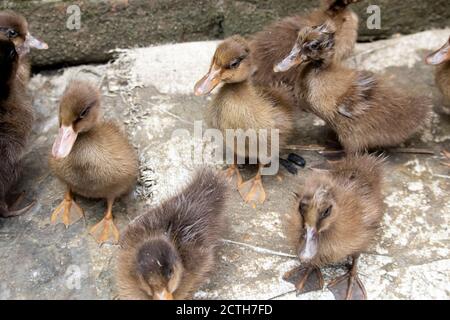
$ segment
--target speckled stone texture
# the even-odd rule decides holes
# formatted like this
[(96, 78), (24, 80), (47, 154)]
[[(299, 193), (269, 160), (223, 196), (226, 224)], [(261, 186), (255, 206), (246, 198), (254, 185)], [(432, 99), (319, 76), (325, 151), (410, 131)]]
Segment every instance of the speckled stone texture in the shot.
[[(145, 206), (157, 204), (184, 184), (197, 165), (191, 161), (192, 144), (210, 146), (208, 142), (196, 141), (192, 133), (194, 121), (200, 120), (210, 98), (198, 98), (191, 95), (194, 82), (206, 73), (216, 42), (198, 42), (137, 49), (117, 52), (118, 60), (106, 65), (74, 67), (34, 76), (30, 85), (37, 117), (28, 151), (24, 159), (25, 173), (18, 188), (27, 191), (28, 200), (35, 198), (38, 204), (31, 212), (16, 218), (0, 220), (0, 299), (112, 299), (116, 295), (113, 277), (117, 247), (107, 244), (100, 248), (88, 234), (88, 228), (100, 220), (104, 209), (103, 201), (79, 199), (79, 204), (86, 210), (86, 221), (80, 221), (66, 230), (63, 225), (50, 226), (50, 213), (63, 198), (64, 188), (49, 172), (47, 158), (57, 130), (57, 113), (58, 101), (68, 81), (74, 78), (86, 78), (100, 84), (104, 97), (105, 117), (116, 119), (128, 133), (141, 155), (141, 171), (140, 184), (133, 193), (115, 204), (114, 211), (118, 227), (122, 231), (132, 219), (145, 211)], [(366, 287), (369, 299), (450, 299), (450, 257), (449, 251), (450, 189), (449, 169), (440, 165), (442, 148), (450, 149), (450, 118), (443, 113), (441, 96), (434, 86), (433, 68), (422, 63), (425, 54), (441, 46), (450, 33), (448, 29), (430, 31), (369, 44), (358, 44), (355, 54), (347, 61), (351, 65), (385, 74), (389, 80), (413, 92), (431, 97), (435, 103), (432, 121), (423, 132), (404, 145), (430, 149), (435, 155), (402, 154), (394, 153), (388, 154), (385, 194), (386, 211), (376, 245), (361, 256), (360, 276)], [(296, 183), (304, 178), (306, 168), (293, 177), (282, 169), (283, 181), (270, 177), (264, 178), (268, 198), (265, 204), (254, 209), (242, 202), (236, 190), (232, 192), (227, 211), (230, 218), (230, 229), (219, 252), (217, 271), (195, 296), (200, 299), (333, 299), (332, 294), (326, 289), (296, 297), (292, 285), (281, 280), (283, 273), (299, 263), (286, 240), (284, 230), (290, 194)], [(300, 113), (297, 122), (298, 133), (292, 144), (304, 145), (324, 143), (328, 136), (323, 121), (311, 115)], [(321, 164), (325, 159), (314, 151), (302, 151), (308, 167)], [(326, 284), (333, 277), (344, 272), (343, 265), (328, 266), (323, 270)], [(254, 167), (242, 170), (246, 179), (256, 172)], [(173, 135), (175, 129), (187, 129), (191, 134)]]

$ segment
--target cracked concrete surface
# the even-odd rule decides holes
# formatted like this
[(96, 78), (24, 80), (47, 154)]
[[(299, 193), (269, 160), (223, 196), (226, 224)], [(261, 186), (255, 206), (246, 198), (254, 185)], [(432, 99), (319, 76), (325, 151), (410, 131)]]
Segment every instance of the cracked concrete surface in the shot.
[[(217, 42), (198, 42), (120, 51), (115, 62), (105, 65), (75, 67), (34, 76), (30, 85), (37, 117), (29, 149), (24, 159), (25, 170), (19, 188), (27, 190), (28, 199), (36, 198), (37, 204), (31, 212), (17, 218), (0, 220), (0, 299), (111, 299), (115, 297), (114, 274), (116, 246), (106, 244), (100, 248), (88, 234), (87, 229), (102, 218), (104, 202), (80, 199), (79, 204), (86, 210), (86, 218), (66, 230), (62, 225), (50, 226), (50, 213), (63, 197), (63, 187), (48, 171), (47, 158), (57, 130), (57, 113), (58, 101), (68, 81), (73, 78), (86, 78), (100, 84), (104, 97), (105, 117), (116, 119), (127, 131), (141, 156), (141, 177), (135, 191), (115, 204), (114, 211), (118, 227), (123, 230), (130, 221), (145, 211), (145, 206), (157, 204), (184, 184), (197, 165), (191, 160), (192, 145), (211, 147), (207, 141), (197, 141), (193, 135), (193, 122), (200, 120), (210, 98), (196, 98), (191, 93), (194, 84), (207, 69)], [(433, 121), (424, 132), (405, 144), (409, 146), (431, 149), (435, 155), (390, 153), (385, 188), (386, 212), (376, 245), (361, 257), (360, 271), (369, 299), (448, 299), (450, 295), (450, 256), (449, 252), (450, 188), (449, 169), (440, 165), (442, 148), (450, 149), (450, 118), (444, 111), (440, 94), (434, 86), (433, 68), (422, 63), (424, 55), (444, 43), (450, 33), (449, 29), (431, 31), (368, 44), (358, 44), (355, 54), (347, 61), (351, 66), (383, 73), (389, 80), (409, 90), (432, 97), (434, 104)], [(230, 223), (229, 231), (219, 252), (217, 270), (195, 296), (199, 299), (334, 299), (327, 289), (296, 297), (292, 285), (281, 280), (282, 274), (299, 263), (286, 240), (284, 230), (287, 213), (286, 197), (303, 178), (306, 168), (293, 177), (281, 168), (285, 177), (281, 182), (274, 177), (264, 177), (269, 200), (255, 210), (242, 202), (236, 190), (232, 194), (228, 208)], [(292, 144), (324, 144), (329, 132), (322, 121), (309, 114), (300, 113), (297, 122), (298, 133)], [(344, 264), (324, 268), (325, 282), (344, 272)], [(301, 151), (309, 166), (322, 163), (323, 158), (314, 151)], [(243, 170), (245, 179), (254, 174), (254, 167)], [(187, 129), (191, 134), (173, 135), (175, 129)]]

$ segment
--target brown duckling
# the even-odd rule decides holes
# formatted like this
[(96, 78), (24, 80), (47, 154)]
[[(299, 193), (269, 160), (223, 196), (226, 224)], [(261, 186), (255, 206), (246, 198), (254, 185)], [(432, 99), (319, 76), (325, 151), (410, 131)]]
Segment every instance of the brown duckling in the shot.
[(260, 32), (254, 35), (250, 43), (254, 65), (256, 69), (253, 78), (257, 84), (266, 85), (282, 82), (290, 86), (293, 86), (299, 72), (299, 67), (293, 68), (287, 72), (283, 73), (273, 73), (273, 66), (289, 54), (297, 38), (299, 30), (307, 26), (311, 27), (321, 24), (328, 19), (332, 19), (336, 26), (337, 30), (335, 36), (335, 52), (334, 59), (339, 61), (349, 56), (352, 52), (357, 39), (358, 23), (358, 16), (347, 6), (360, 0), (325, 0), (321, 2), (321, 7), (313, 11), (307, 15), (302, 15), (285, 18), (270, 25)]
[(33, 203), (19, 210), (14, 209), (21, 197), (17, 198), (14, 204), (8, 206), (8, 200), (12, 188), (17, 181), (21, 172), (20, 162), (32, 129), (33, 119), (33, 110), (31, 105), (31, 101), (23, 84), (18, 80), (17, 73), (19, 62), (19, 58), (14, 45), (10, 40), (0, 33), (0, 143), (0, 217), (7, 217), (16, 216), (25, 212), (32, 207)]
[(228, 192), (225, 179), (210, 169), (204, 168), (198, 171), (188, 186), (179, 193), (133, 221), (124, 232), (120, 241), (121, 247), (118, 258), (117, 275), (118, 294), (121, 299), (146, 300), (189, 299), (206, 279), (214, 266), (217, 248), (225, 230), (225, 216), (224, 207)]
[(314, 113), (325, 121), (335, 130), (342, 145), (347, 152), (352, 153), (378, 147), (385, 147), (398, 145), (410, 137), (420, 129), (430, 116), (431, 103), (427, 98), (410, 96), (389, 85), (380, 77), (369, 71), (359, 71), (348, 68), (334, 60), (335, 50), (335, 27), (332, 21), (328, 21), (319, 26), (303, 28), (299, 33), (298, 38), (291, 52), (287, 57), (274, 67), (274, 71), (279, 72), (285, 71), (296, 65), (305, 64), (298, 76), (296, 83), (295, 92), (297, 99), (301, 101)]
[(137, 181), (138, 169), (138, 162), (136, 153), (125, 134), (114, 122), (101, 122), (100, 99), (100, 92), (89, 83), (80, 81), (73, 81), (67, 87), (60, 103), (59, 117), (60, 127), (58, 135), (52, 149), (52, 155), (50, 159), (50, 166), (53, 172), (67, 187), (67, 191), (62, 202), (54, 211), (51, 217), (52, 223), (62, 222), (67, 226), (83, 217), (83, 211), (73, 200), (72, 193), (89, 198), (104, 198), (107, 202), (107, 207), (104, 218), (101, 222), (91, 228), (90, 233), (100, 244), (110, 239), (117, 243), (119, 239), (119, 233), (113, 221), (112, 209), (115, 199), (129, 192)]
[[(258, 135), (261, 129), (269, 130), (267, 144), (270, 150), (272, 129), (279, 130), (279, 149), (283, 148), (293, 131), (294, 122), (293, 117), (293, 96), (283, 87), (262, 87), (254, 86), (250, 78), (252, 66), (252, 60), (248, 43), (241, 36), (233, 36), (223, 41), (216, 49), (209, 71), (195, 86), (194, 91), (197, 96), (208, 94), (219, 84), (223, 84), (214, 98), (208, 109), (206, 117), (211, 127), (221, 130), (224, 138), (227, 136), (226, 129), (240, 130), (254, 130)], [(252, 179), (243, 183), (237, 167), (237, 157), (254, 159), (256, 155), (251, 155), (247, 146), (245, 152), (239, 152), (236, 147), (236, 138), (237, 134), (232, 142), (227, 141), (227, 146), (234, 144), (235, 162), (229, 169), (229, 175), (236, 173), (238, 177), (238, 189), (245, 201), (253, 204), (265, 202), (266, 195), (262, 185), (261, 172), (263, 165), (259, 160), (259, 169), (257, 175)]]
[(324, 170), (314, 171), (307, 177), (304, 185), (299, 188), (295, 204), (292, 211), (289, 229), (289, 237), (295, 245), (299, 258), (303, 265), (285, 274), (284, 279), (295, 284), (298, 294), (323, 288), (323, 280), (319, 267), (340, 262), (351, 256), (354, 261), (348, 273), (332, 281), (328, 286), (337, 299), (366, 299), (366, 293), (363, 285), (357, 275), (357, 262), (359, 254), (367, 249), (374, 239), (383, 214), (383, 200), (381, 192), (382, 184), (382, 159), (367, 155), (358, 155), (345, 158), (340, 161), (332, 163), (329, 171)]
[(24, 84), (27, 84), (30, 78), (30, 63), (28, 58), (28, 54), (31, 48), (43, 50), (48, 49), (48, 45), (34, 37), (29, 32), (27, 20), (21, 15), (9, 10), (0, 11), (0, 33), (3, 33), (7, 37), (15, 44), (16, 50), (20, 57), (19, 62), (18, 76)]
[[(448, 41), (438, 50), (428, 55), (426, 59), (426, 63), (432, 65), (436, 65), (435, 77), (435, 81), (437, 86), (441, 92), (444, 97), (444, 103), (450, 114), (450, 36)], [(450, 161), (450, 153), (444, 150), (443, 153), (446, 158)], [(442, 164), (450, 167), (450, 162)]]

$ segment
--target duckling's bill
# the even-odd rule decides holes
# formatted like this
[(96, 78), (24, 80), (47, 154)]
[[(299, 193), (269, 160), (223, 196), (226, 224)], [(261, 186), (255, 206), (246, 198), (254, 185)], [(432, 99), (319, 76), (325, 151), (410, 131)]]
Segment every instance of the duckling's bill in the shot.
[(288, 56), (285, 58), (280, 62), (274, 66), (274, 72), (285, 72), (292, 68), (293, 67), (302, 63), (302, 57), (301, 59), (300, 49), (297, 44), (292, 48), (292, 49)]
[(48, 44), (40, 40), (28, 33), (26, 36), (25, 41), (21, 46), (17, 48), (17, 50), (20, 55), (24, 55), (29, 53), (32, 48), (40, 50), (44, 50), (48, 49)]
[(208, 73), (201, 79), (197, 82), (194, 88), (194, 92), (196, 96), (200, 96), (205, 95), (211, 92), (221, 81), (220, 74), (221, 76), (221, 68), (220, 68), (215, 65), (213, 65)]
[(52, 150), (52, 154), (56, 159), (64, 158), (69, 155), (76, 140), (78, 134), (74, 130), (72, 126), (66, 126), (62, 125), (59, 130), (58, 135), (53, 145)]
[(450, 38), (445, 45), (438, 50), (428, 56), (427, 55), (426, 62), (427, 64), (434, 65), (440, 64), (446, 61), (450, 61)]

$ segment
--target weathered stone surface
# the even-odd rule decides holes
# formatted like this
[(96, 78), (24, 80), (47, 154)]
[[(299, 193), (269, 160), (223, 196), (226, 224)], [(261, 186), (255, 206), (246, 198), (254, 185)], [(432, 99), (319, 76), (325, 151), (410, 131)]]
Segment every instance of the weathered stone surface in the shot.
[[(73, 78), (87, 78), (100, 84), (104, 97), (105, 116), (123, 124), (141, 155), (141, 183), (133, 194), (115, 203), (114, 211), (118, 227), (122, 231), (129, 221), (145, 211), (145, 205), (157, 204), (184, 184), (197, 165), (191, 161), (192, 144), (198, 142), (192, 136), (194, 121), (201, 120), (204, 109), (210, 98), (195, 98), (190, 92), (195, 82), (207, 70), (216, 42), (198, 42), (122, 51), (116, 62), (106, 65), (74, 67), (35, 75), (30, 85), (37, 115), (29, 150), (24, 160), (25, 173), (19, 187), (28, 191), (27, 197), (37, 199), (37, 206), (30, 212), (17, 218), (0, 220), (0, 299), (110, 299), (115, 297), (114, 269), (117, 247), (107, 244), (100, 248), (88, 234), (88, 229), (101, 219), (104, 208), (103, 201), (79, 199), (79, 203), (86, 211), (86, 219), (66, 229), (62, 225), (50, 226), (50, 213), (62, 199), (64, 188), (49, 172), (47, 158), (57, 130), (57, 113), (58, 101), (67, 82)], [(433, 97), (435, 108), (432, 124), (423, 133), (405, 144), (434, 150), (436, 155), (388, 154), (385, 196), (386, 212), (376, 245), (361, 257), (360, 276), (366, 287), (369, 299), (450, 299), (450, 258), (449, 247), (450, 197), (450, 178), (448, 168), (440, 165), (442, 148), (450, 149), (450, 119), (440, 112), (440, 94), (434, 86), (432, 67), (423, 64), (423, 55), (441, 44), (450, 34), (448, 30), (430, 31), (389, 40), (359, 45), (348, 64), (382, 73), (391, 81), (413, 92)], [(292, 285), (281, 280), (282, 274), (299, 263), (286, 240), (284, 230), (287, 212), (287, 196), (304, 177), (305, 171), (301, 170), (297, 176), (292, 176), (282, 169), (285, 178), (281, 182), (274, 177), (264, 177), (268, 201), (255, 210), (243, 203), (235, 189), (227, 206), (231, 227), (219, 252), (217, 271), (195, 296), (200, 299), (270, 299), (333, 299), (328, 289), (296, 297)], [(324, 143), (327, 135), (322, 121), (310, 115), (300, 114), (297, 123), (298, 134), (291, 143), (300, 144)], [(343, 265), (324, 267), (325, 283), (346, 271)], [(307, 168), (325, 160), (315, 152), (301, 152), (307, 161)], [(192, 135), (174, 136), (175, 129), (188, 129)], [(246, 180), (254, 173), (254, 168), (247, 168), (242, 171)]]
[[(249, 34), (260, 30), (270, 22), (283, 17), (307, 12), (318, 5), (319, 0), (270, 0), (266, 1), (243, 0), (239, 1), (227, 0), (199, 0), (195, 1), (173, 0), (73, 0), (31, 1), (5, 0), (0, 3), (0, 9), (9, 8), (19, 11), (28, 17), (34, 32), (48, 42), (51, 48), (46, 52), (33, 52), (33, 64), (39, 68), (58, 65), (104, 62), (112, 57), (110, 50), (117, 48), (143, 47), (170, 42), (180, 42), (211, 39), (219, 39), (236, 33)], [(429, 1), (416, 0), (400, 1), (378, 0), (370, 2), (364, 1), (353, 6), (361, 18), (360, 36), (359, 40), (364, 41), (389, 37), (396, 33), (408, 34), (431, 28), (448, 26), (450, 19), (450, 2), (445, 0)], [(381, 9), (381, 30), (368, 30), (366, 22), (368, 16), (367, 9), (368, 5), (378, 5)], [(66, 26), (68, 18), (67, 8), (75, 4), (79, 6), (82, 14), (80, 30), (69, 30)]]

